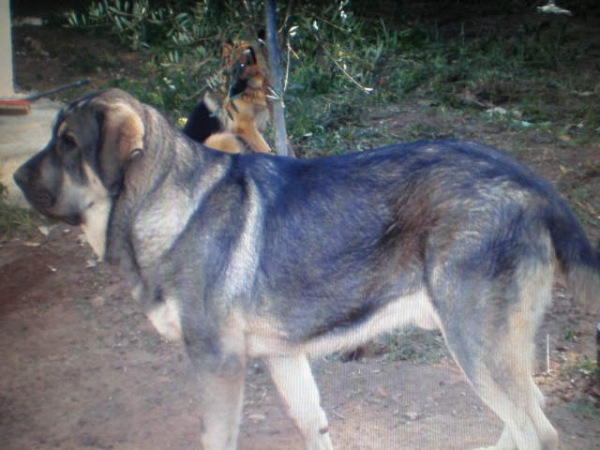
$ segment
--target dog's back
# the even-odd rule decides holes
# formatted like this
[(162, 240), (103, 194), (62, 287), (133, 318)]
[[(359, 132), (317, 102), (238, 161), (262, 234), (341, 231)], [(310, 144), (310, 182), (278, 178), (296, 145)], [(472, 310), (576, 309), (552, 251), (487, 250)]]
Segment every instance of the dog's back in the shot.
[[(338, 157), (288, 164), (287, 160), (271, 161), (264, 171), (253, 158), (249, 170), (265, 198), (272, 198), (264, 206), (270, 232), (267, 238), (264, 266), (272, 288), (281, 274), (303, 273), (303, 279), (281, 279), (282, 294), (307, 299), (319, 292), (324, 296), (344, 296), (346, 307), (354, 298), (366, 314), (365, 298), (377, 298), (373, 310), (385, 302), (436, 278), (436, 266), (445, 258), (461, 259), (462, 277), (471, 278), (475, 272), (492, 280), (498, 274), (515, 272), (517, 261), (534, 258), (549, 245), (570, 283), (584, 302), (591, 303), (599, 291), (597, 279), (598, 261), (580, 225), (552, 186), (505, 154), (480, 144), (462, 141), (442, 141), (417, 143)], [(345, 277), (351, 272), (355, 286), (380, 285), (391, 289), (388, 297), (334, 281), (334, 277)], [(314, 268), (314, 260), (321, 258), (343, 262), (345, 270), (340, 272), (336, 265), (329, 265), (331, 273), (326, 276)], [(298, 304), (298, 316), (311, 321), (303, 302), (290, 302), (285, 308)], [(272, 182), (274, 164), (278, 175), (287, 171), (282, 187)], [(294, 241), (306, 243), (290, 252), (290, 243)], [(401, 266), (402, 280), (398, 279), (398, 269), (391, 269), (395, 263)], [(354, 315), (346, 311), (338, 315), (345, 318)], [(394, 292), (399, 284), (404, 292)]]

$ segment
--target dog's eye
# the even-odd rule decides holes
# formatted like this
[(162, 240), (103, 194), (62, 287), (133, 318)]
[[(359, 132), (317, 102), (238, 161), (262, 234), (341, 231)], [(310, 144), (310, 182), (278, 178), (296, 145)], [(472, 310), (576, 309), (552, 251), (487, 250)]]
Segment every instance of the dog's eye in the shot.
[(68, 152), (74, 150), (78, 148), (77, 142), (74, 137), (74, 136), (69, 133), (65, 133), (61, 136), (60, 145), (61, 151)]

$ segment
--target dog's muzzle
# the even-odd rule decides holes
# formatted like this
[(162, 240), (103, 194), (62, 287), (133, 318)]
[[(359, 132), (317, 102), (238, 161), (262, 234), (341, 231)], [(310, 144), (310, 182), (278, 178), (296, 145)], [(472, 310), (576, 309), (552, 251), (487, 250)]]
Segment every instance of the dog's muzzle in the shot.
[(49, 210), (56, 204), (56, 197), (51, 191), (35, 182), (36, 175), (27, 162), (13, 173), (13, 178), (18, 187), (21, 189), (29, 203), (37, 210), (43, 214), (50, 215)]
[(35, 168), (33, 170), (30, 163), (25, 163), (13, 174), (13, 178), (18, 187), (21, 189), (29, 203), (39, 212), (49, 217), (64, 221), (70, 225), (76, 226), (81, 224), (83, 219), (80, 212), (64, 213), (57, 214), (53, 209), (57, 201), (56, 195), (49, 189), (36, 182), (38, 175)]
[(14, 173), (13, 178), (15, 182), (23, 192), (30, 203), (36, 208), (43, 210), (50, 208), (55, 202), (55, 198), (49, 190), (39, 186), (32, 186), (31, 179), (31, 170), (27, 165), (23, 165)]

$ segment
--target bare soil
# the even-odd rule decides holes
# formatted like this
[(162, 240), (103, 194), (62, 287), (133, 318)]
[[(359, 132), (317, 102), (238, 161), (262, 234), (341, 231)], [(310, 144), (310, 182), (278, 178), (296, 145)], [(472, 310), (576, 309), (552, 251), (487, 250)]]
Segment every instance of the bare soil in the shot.
[[(78, 229), (56, 224), (27, 236), (0, 241), (0, 448), (7, 450), (61, 449), (180, 450), (199, 447), (199, 415), (195, 377), (181, 345), (160, 340), (113, 268), (95, 262)], [(494, 444), (501, 430), (501, 423), (473, 394), (456, 365), (438, 345), (428, 345), (440, 337), (408, 333), (405, 342), (395, 340), (395, 350), (381, 350), (381, 342), (366, 347), (358, 361), (336, 356), (314, 361), (314, 371), (330, 421), (331, 438), (338, 449), (435, 449), (456, 450)], [(387, 122), (392, 133), (416, 122), (438, 133), (477, 139), (508, 150), (558, 186), (574, 204), (592, 240), (599, 238), (600, 146), (597, 140), (581, 146), (550, 132), (518, 130), (497, 122), (482, 122), (428, 105), (420, 105), (413, 99), (398, 109), (370, 120)], [(579, 306), (558, 283), (554, 300), (539, 335), (537, 380), (548, 399), (548, 415), (561, 434), (562, 449), (593, 450), (600, 447), (600, 414), (597, 391), (586, 372), (586, 361), (595, 361), (594, 318), (584, 315)], [(47, 34), (41, 29), (18, 30), (15, 41), (19, 51), (16, 56), (17, 83), (23, 88), (41, 90), (89, 76), (94, 88), (121, 71), (135, 72), (140, 56), (117, 51), (105, 42), (64, 41), (59, 32)], [(249, 364), (240, 449), (245, 450), (302, 449), (300, 437), (281, 406), (268, 375), (259, 360)], [(65, 67), (67, 55), (82, 51), (81, 43), (87, 51), (107, 51), (118, 63), (115, 67), (83, 73), (78, 65)], [(27, 46), (23, 37), (30, 34), (42, 44), (41, 51)], [(409, 357), (397, 346), (410, 345), (416, 355)], [(585, 189), (585, 198), (576, 194)]]

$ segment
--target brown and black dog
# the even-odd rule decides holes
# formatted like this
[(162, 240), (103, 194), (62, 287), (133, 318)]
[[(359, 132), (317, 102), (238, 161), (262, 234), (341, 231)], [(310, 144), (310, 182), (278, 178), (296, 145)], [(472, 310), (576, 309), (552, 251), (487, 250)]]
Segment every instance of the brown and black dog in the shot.
[(267, 100), (267, 77), (254, 48), (245, 41), (234, 44), (224, 44), (221, 55), (222, 73), (219, 87), (206, 90), (201, 99), (189, 117), (183, 130), (185, 134), (209, 147), (231, 153), (259, 152), (272, 153), (271, 149), (262, 134), (269, 119), (269, 106)]

